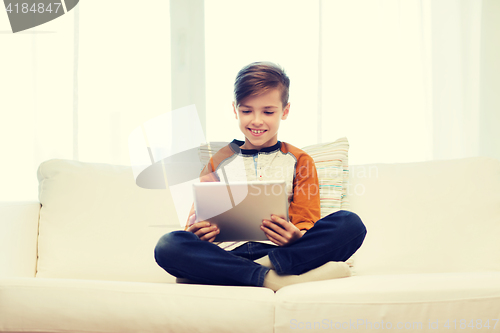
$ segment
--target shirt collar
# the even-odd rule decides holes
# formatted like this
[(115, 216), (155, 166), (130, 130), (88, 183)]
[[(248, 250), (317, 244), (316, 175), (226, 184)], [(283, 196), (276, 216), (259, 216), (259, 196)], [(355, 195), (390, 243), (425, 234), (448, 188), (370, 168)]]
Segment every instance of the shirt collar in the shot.
[(244, 149), (240, 148), (245, 142), (243, 141), (234, 139), (230, 144), (231, 149), (236, 153), (240, 153), (244, 155), (255, 155), (259, 153), (269, 152), (273, 152), (279, 150), (281, 146), (281, 142), (278, 140), (276, 144), (272, 146), (263, 148), (261, 150), (253, 149)]

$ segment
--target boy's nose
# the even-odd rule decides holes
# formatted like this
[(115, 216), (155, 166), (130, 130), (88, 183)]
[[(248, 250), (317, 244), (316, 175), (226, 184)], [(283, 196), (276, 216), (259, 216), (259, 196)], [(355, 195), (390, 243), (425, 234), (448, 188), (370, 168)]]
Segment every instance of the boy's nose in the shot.
[(255, 115), (252, 122), (257, 125), (258, 124), (262, 124), (262, 119), (259, 115)]

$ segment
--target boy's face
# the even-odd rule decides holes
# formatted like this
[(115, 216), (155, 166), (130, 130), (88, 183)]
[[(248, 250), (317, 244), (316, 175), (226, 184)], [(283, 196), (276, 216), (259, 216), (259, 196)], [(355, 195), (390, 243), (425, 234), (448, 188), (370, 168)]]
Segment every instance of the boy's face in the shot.
[(278, 89), (274, 89), (257, 97), (249, 97), (241, 101), (240, 105), (237, 107), (233, 101), (233, 110), (238, 121), (240, 129), (243, 133), (245, 137), (245, 144), (240, 148), (247, 149), (255, 149), (259, 150), (266, 147), (269, 147), (277, 143), (277, 137), (280, 121), (287, 118), (289, 112), (290, 102), (283, 108), (281, 100), (281, 91)]

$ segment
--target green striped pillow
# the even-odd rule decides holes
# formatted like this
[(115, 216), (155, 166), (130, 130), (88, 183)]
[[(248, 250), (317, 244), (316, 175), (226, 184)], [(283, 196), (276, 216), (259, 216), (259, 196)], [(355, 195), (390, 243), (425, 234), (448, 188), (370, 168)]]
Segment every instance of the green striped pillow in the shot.
[(301, 148), (313, 158), (317, 169), (319, 181), (320, 193), (321, 217), (325, 216), (342, 209), (348, 209), (349, 204), (346, 198), (348, 181), (348, 154), (349, 144), (346, 137), (342, 137), (333, 142), (316, 144)]

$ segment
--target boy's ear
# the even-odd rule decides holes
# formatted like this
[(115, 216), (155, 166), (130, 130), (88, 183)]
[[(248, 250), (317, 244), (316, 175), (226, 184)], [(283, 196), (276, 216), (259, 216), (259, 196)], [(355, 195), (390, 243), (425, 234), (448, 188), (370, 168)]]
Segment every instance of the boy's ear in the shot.
[(287, 118), (289, 113), (290, 103), (288, 103), (283, 110), (283, 114), (281, 118), (283, 120), (285, 120)]
[(236, 110), (235, 104), (234, 100), (232, 103), (233, 111), (235, 115), (235, 118), (238, 119), (238, 114)]

